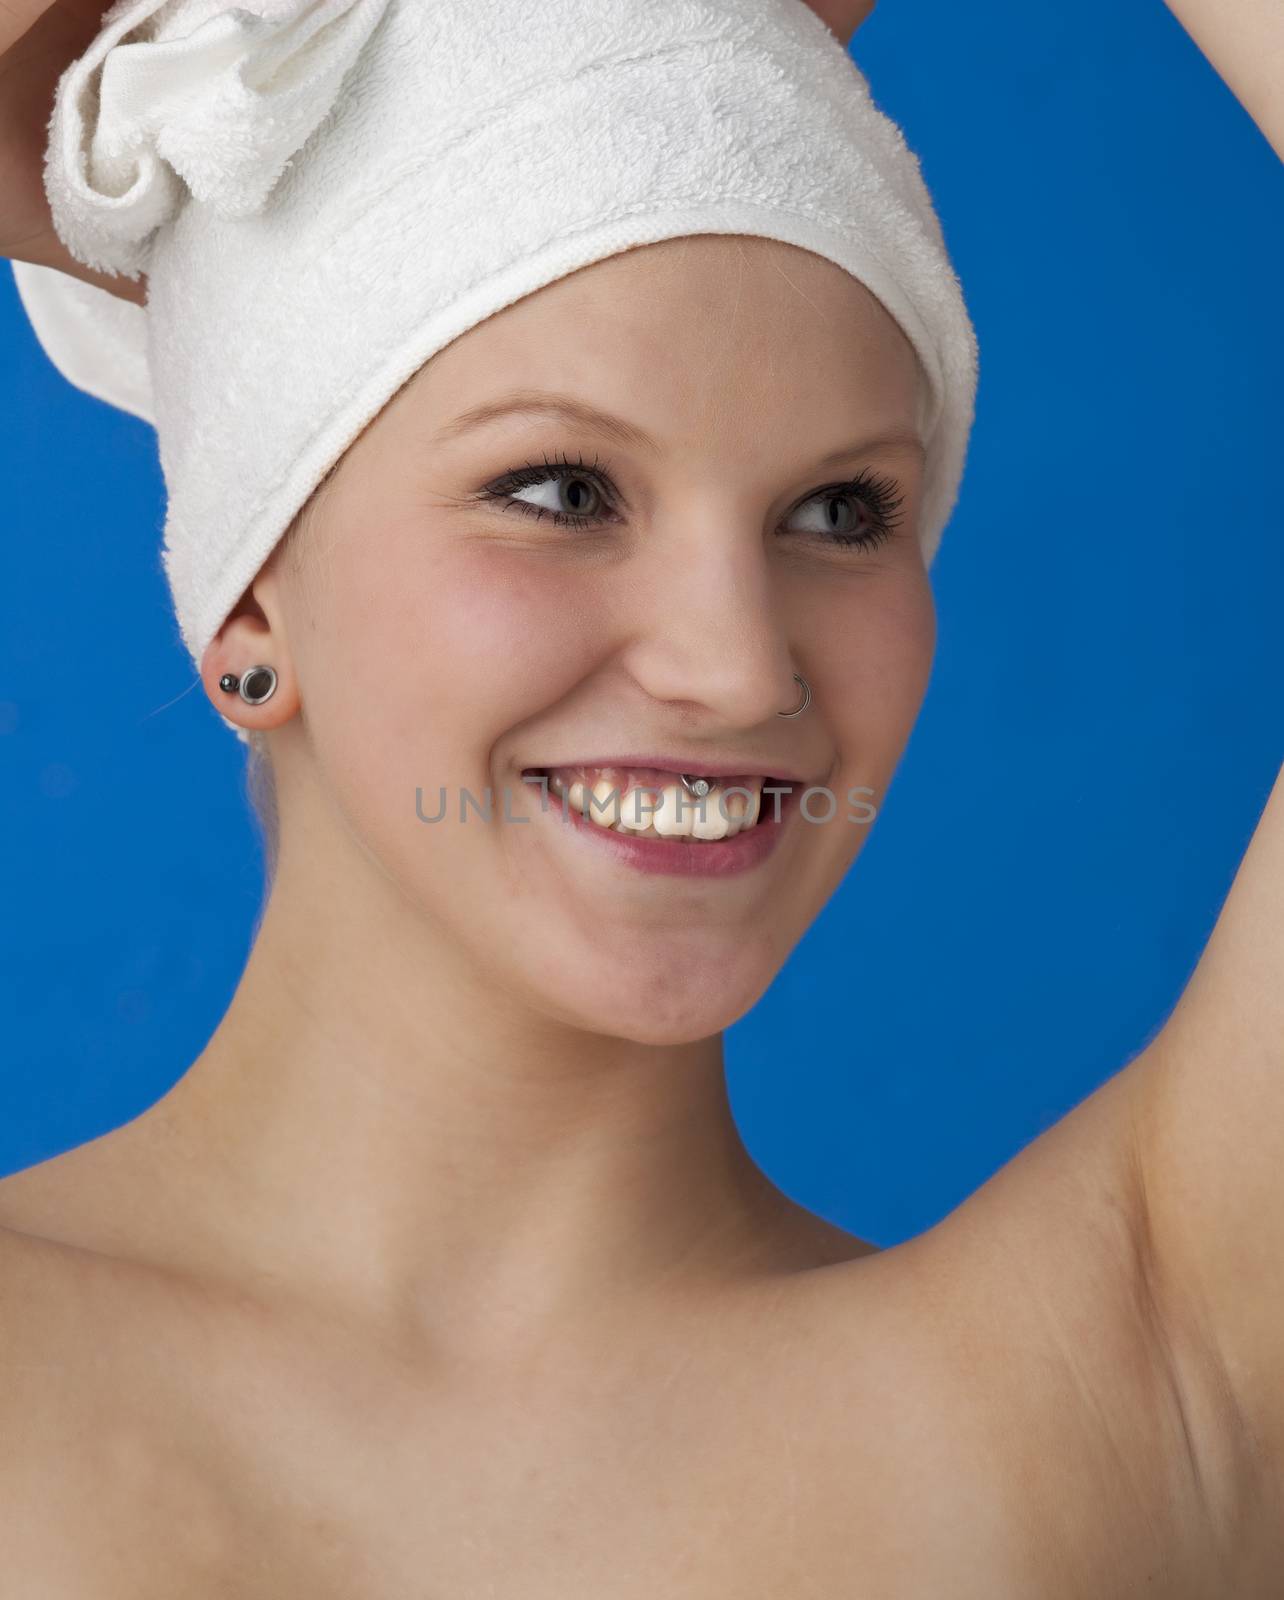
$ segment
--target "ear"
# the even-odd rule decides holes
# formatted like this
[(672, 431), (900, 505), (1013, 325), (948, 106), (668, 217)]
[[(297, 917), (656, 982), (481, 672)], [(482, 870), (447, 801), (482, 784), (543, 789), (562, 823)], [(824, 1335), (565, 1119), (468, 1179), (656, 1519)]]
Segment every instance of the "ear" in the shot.
[(849, 45), (858, 28), (874, 11), (877, 0), (804, 0), (810, 7), (826, 24), (845, 46)]
[[(263, 731), (280, 727), (298, 713), (300, 700), (287, 642), (275, 602), (274, 575), (265, 569), (255, 578), (208, 645), (201, 661), (201, 679), (211, 703), (227, 718), (248, 730)], [(271, 666), (277, 675), (277, 684), (270, 698), (257, 707), (244, 701), (236, 690), (223, 689), (220, 680), (229, 673), (238, 679), (258, 665)]]

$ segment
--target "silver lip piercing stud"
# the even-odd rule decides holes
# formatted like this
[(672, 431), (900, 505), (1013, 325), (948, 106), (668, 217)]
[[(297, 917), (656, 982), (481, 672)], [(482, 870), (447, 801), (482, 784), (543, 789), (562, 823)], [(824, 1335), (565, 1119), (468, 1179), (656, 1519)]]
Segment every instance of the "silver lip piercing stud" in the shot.
[(219, 688), (228, 693), (238, 693), (245, 704), (260, 705), (272, 696), (277, 686), (277, 674), (271, 666), (258, 665), (251, 668), (239, 678), (231, 673), (224, 674), (219, 681)]

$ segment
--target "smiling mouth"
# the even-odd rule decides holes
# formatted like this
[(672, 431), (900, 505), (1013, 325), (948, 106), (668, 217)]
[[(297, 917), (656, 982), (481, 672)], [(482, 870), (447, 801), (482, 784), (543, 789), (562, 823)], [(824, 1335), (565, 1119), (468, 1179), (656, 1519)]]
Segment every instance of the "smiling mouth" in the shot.
[(707, 779), (708, 789), (704, 795), (692, 794), (683, 783), (681, 774), (653, 769), (561, 767), (524, 769), (523, 779), (546, 785), (547, 794), (557, 796), (563, 807), (576, 810), (589, 822), (608, 831), (632, 837), (661, 839), (694, 845), (722, 842), (777, 820), (776, 811), (787, 803), (795, 786), (786, 780), (758, 774)]

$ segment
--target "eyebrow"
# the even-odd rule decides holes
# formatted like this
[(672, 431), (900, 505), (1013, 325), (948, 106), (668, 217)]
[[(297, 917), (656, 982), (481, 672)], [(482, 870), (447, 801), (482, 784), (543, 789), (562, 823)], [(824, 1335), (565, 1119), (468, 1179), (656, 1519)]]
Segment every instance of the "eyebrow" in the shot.
[[(571, 397), (537, 390), (523, 390), (473, 407), (460, 414), (438, 432), (436, 442), (440, 444), (451, 442), (472, 429), (511, 415), (543, 415), (592, 430), (626, 448), (658, 456), (662, 448), (650, 434), (622, 418)], [(815, 464), (821, 469), (850, 458), (882, 450), (903, 450), (925, 456), (925, 448), (919, 435), (911, 429), (894, 428), (835, 450)]]

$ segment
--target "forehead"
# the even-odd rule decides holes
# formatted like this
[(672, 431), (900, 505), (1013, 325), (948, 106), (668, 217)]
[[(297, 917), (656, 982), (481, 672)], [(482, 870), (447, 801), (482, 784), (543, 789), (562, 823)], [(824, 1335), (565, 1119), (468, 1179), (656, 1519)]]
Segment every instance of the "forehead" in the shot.
[(640, 245), (575, 271), (515, 302), (458, 337), (427, 364), (415, 382), (416, 404), (444, 417), (484, 403), (499, 391), (525, 387), (561, 390), (632, 416), (652, 431), (683, 425), (710, 429), (718, 419), (831, 431), (836, 412), (858, 425), (920, 425), (927, 386), (912, 344), (873, 293), (837, 264), (793, 245), (756, 236), (704, 234)]
[(586, 316), (641, 330), (663, 321), (724, 335), (733, 328), (737, 339), (761, 348), (787, 337), (820, 340), (838, 338), (914, 355), (900, 327), (867, 287), (832, 261), (790, 244), (757, 236), (704, 234), (640, 245), (590, 264), (530, 294), (479, 326), (495, 337), (520, 339), (524, 334)]

